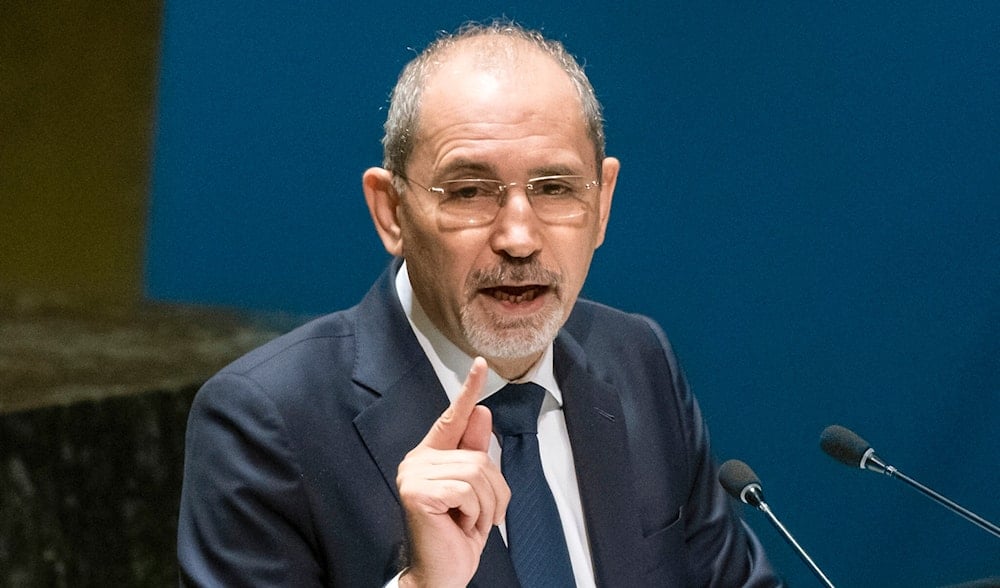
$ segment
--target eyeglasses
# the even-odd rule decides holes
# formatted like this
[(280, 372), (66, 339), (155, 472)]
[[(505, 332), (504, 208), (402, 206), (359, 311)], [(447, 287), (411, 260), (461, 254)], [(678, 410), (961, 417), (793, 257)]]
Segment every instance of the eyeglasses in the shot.
[(505, 202), (507, 189), (522, 185), (537, 218), (547, 223), (559, 223), (574, 220), (587, 214), (592, 205), (588, 195), (591, 190), (600, 186), (600, 181), (588, 181), (585, 177), (576, 175), (556, 175), (533, 178), (522, 184), (512, 182), (506, 184), (497, 180), (483, 179), (459, 179), (442, 181), (437, 186), (427, 187), (397, 173), (402, 179), (438, 196), (438, 208), (443, 224), (452, 228), (479, 226), (491, 223), (495, 219)]

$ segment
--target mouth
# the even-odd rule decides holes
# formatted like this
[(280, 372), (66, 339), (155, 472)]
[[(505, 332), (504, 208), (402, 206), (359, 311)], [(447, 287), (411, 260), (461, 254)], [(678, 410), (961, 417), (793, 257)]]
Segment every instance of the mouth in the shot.
[(480, 292), (498, 301), (515, 304), (530, 302), (550, 291), (550, 286), (531, 284), (533, 285), (511, 286), (499, 286), (484, 288)]

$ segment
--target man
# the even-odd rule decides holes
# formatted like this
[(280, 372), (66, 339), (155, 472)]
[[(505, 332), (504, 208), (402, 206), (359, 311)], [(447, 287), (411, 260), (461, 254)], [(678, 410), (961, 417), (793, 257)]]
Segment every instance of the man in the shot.
[[(556, 559), (567, 561), (560, 583), (583, 586), (768, 586), (777, 584), (761, 549), (719, 487), (702, 420), (663, 334), (650, 320), (577, 299), (596, 249), (603, 241), (620, 162), (605, 155), (601, 110), (588, 80), (562, 46), (509, 23), (470, 27), (436, 42), (406, 67), (393, 93), (384, 139), (385, 167), (366, 170), (362, 186), (377, 232), (396, 260), (357, 307), (315, 320), (240, 359), (207, 382), (192, 407), (179, 527), (179, 557), (184, 581), (200, 585), (466, 586), (516, 586), (553, 572)], [(540, 384), (537, 429), (512, 441), (492, 431), (508, 410), (477, 405), (486, 395), (517, 400), (522, 388), (505, 387), (510, 381)], [(536, 438), (546, 488), (526, 490), (507, 458)], [(531, 492), (544, 496), (556, 523), (542, 524), (542, 514), (512, 515)], [(532, 541), (559, 553), (525, 568), (522, 545)], [(556, 531), (542, 540), (520, 538)], [(537, 523), (523, 531), (522, 519)]]

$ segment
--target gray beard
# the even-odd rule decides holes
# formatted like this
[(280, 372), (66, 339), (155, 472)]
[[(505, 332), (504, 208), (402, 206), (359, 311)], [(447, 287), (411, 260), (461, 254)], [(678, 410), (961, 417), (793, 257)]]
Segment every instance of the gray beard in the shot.
[(557, 273), (543, 268), (535, 257), (518, 262), (503, 261), (492, 267), (472, 273), (466, 282), (466, 298), (471, 301), (479, 288), (498, 285), (509, 281), (520, 282), (524, 281), (549, 284), (552, 290), (553, 301), (534, 316), (514, 319), (510, 319), (472, 311), (468, 303), (460, 310), (460, 324), (465, 339), (477, 353), (485, 357), (501, 359), (519, 359), (539, 354), (554, 340), (564, 320), (559, 294), (562, 277)]
[(491, 320), (491, 317), (471, 312), (468, 306), (462, 308), (460, 319), (463, 335), (474, 350), (481, 356), (502, 359), (519, 359), (539, 354), (553, 341), (562, 325), (563, 319), (562, 310), (557, 304), (543, 309), (537, 316), (507, 321)]

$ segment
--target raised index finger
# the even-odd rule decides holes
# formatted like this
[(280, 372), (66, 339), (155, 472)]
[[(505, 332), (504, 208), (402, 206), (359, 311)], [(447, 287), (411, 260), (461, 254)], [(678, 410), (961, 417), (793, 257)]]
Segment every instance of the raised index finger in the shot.
[(469, 419), (479, 399), (487, 374), (487, 362), (481, 357), (476, 357), (461, 391), (451, 404), (435, 422), (421, 443), (422, 446), (444, 450), (457, 449), (469, 423)]

